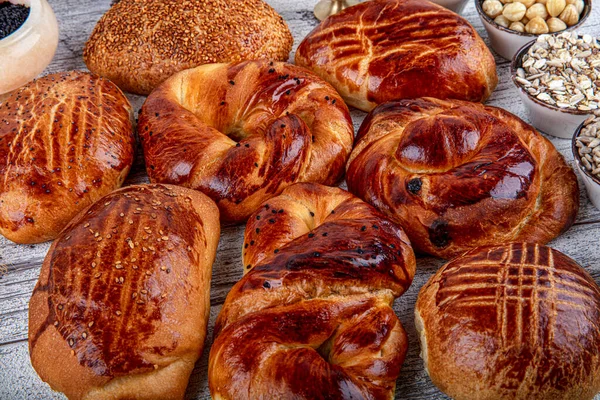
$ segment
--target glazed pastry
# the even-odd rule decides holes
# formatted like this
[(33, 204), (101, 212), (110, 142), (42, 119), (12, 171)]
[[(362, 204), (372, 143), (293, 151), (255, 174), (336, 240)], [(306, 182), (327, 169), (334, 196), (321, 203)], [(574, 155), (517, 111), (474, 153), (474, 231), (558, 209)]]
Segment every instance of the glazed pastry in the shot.
[(243, 222), (264, 201), (278, 194), (287, 186), (295, 182), (314, 182), (332, 185), (341, 179), (353, 143), (353, 127), (348, 108), (332, 87), (308, 71), (292, 65), (265, 61), (253, 61), (236, 64), (212, 64), (181, 72), (168, 80), (148, 97), (140, 114), (138, 131), (142, 141), (148, 174), (153, 182), (177, 184), (202, 191), (216, 201), (221, 211), (222, 220), (226, 222)]
[(475, 30), (465, 19), (442, 7), (425, 0), (372, 0), (349, 8), (325, 20), (310, 33), (299, 46), (295, 58), (297, 64), (308, 68), (333, 85), (348, 104), (364, 111), (369, 111), (379, 104), (389, 101), (427, 96), (439, 98), (450, 98), (473, 101), (483, 101), (488, 98), (496, 86), (498, 80), (493, 56)]
[(416, 324), (421, 340), (421, 353), (427, 370), (433, 382), (450, 397), (457, 400), (525, 399), (540, 400), (544, 399), (591, 400), (600, 390), (600, 289), (590, 275), (574, 261), (562, 253), (542, 245), (517, 243), (503, 246), (474, 249), (444, 265), (420, 291), (415, 312)]
[(185, 2), (174, 0), (120, 0), (100, 19), (85, 46), (83, 55), (85, 63), (91, 71), (109, 78), (125, 91), (146, 95), (172, 75), (183, 70), (210, 63), (238, 62), (244, 60), (263, 59), (287, 61), (294, 40), (285, 21), (263, 0), (190, 0)]
[(133, 162), (135, 141), (132, 124), (133, 114), (128, 100), (114, 84), (105, 79), (89, 73), (74, 71), (48, 75), (33, 81), (12, 94), (0, 107), (0, 234), (17, 243), (38, 243), (53, 239), (77, 213), (104, 195), (121, 186), (127, 175)]
[(109, 194), (78, 215), (65, 229), (53, 244), (45, 260), (29, 306), (29, 345), (32, 365), (41, 378), (55, 390), (65, 393), (69, 399), (183, 399), (190, 374), (202, 351), (210, 308), (210, 281), (220, 230), (217, 206), (200, 192), (179, 187), (163, 185), (141, 185), (128, 187)]
[(386, 219), (372, 207), (343, 190), (315, 184), (301, 183), (286, 188), (281, 195), (262, 205), (250, 218), (245, 231), (243, 256), (245, 276), (235, 285), (227, 297), (216, 323), (215, 336), (209, 359), (209, 385), (212, 397), (219, 399), (293, 398), (300, 399), (376, 399), (393, 398), (396, 381), (407, 350), (407, 336), (391, 305), (411, 284), (415, 271), (415, 257), (407, 238), (401, 229)]
[(474, 247), (519, 241), (546, 243), (568, 229), (574, 222), (579, 208), (579, 193), (577, 179), (572, 169), (549, 141), (517, 117), (501, 109), (474, 103), (423, 98), (390, 103), (380, 106), (368, 115), (358, 133), (357, 142), (347, 166), (347, 180), (349, 190), (378, 208), (405, 229), (413, 245), (418, 251), (449, 259)]

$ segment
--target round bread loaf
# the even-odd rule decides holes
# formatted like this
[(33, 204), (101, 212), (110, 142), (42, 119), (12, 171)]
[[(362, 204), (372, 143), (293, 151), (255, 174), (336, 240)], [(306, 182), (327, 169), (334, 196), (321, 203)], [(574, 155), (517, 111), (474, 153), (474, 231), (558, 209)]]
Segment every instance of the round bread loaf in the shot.
[(28, 84), (12, 94), (0, 107), (0, 233), (12, 241), (19, 243), (38, 243), (53, 239), (78, 212), (109, 192), (121, 186), (127, 175), (133, 162), (135, 141), (132, 124), (133, 114), (130, 104), (119, 88), (109, 81), (89, 73), (74, 71), (47, 75)]
[(482, 101), (488, 98), (496, 86), (498, 80), (493, 56), (475, 30), (466, 20), (443, 7), (425, 0), (371, 0), (346, 9), (322, 22), (301, 43), (295, 55), (296, 64), (307, 67), (334, 86), (348, 104), (364, 111), (369, 111), (377, 105), (388, 101), (428, 96), (445, 99), (450, 98), (473, 101)]
[(216, 201), (221, 211), (222, 220), (228, 222), (243, 222), (265, 200), (278, 194), (287, 186), (295, 182), (315, 182), (330, 185), (340, 180), (353, 143), (353, 127), (347, 106), (331, 86), (306, 70), (289, 64), (260, 61), (251, 61), (235, 64), (211, 64), (184, 71), (170, 78), (150, 95), (142, 107), (139, 119), (138, 132), (142, 141), (148, 174), (153, 182), (177, 184), (200, 190)]
[(104, 197), (79, 214), (61, 233), (48, 252), (29, 305), (29, 346), (32, 365), (43, 381), (72, 400), (136, 399), (147, 400), (183, 399), (189, 378), (204, 345), (210, 309), (210, 280), (220, 232), (218, 211), (213, 201), (199, 192), (180, 187), (164, 185), (141, 185), (123, 188)]
[(415, 311), (416, 325), (421, 341), (421, 355), (433, 383), (454, 400), (487, 400), (510, 399), (545, 400), (581, 400), (592, 399), (600, 389), (600, 289), (589, 274), (569, 257), (544, 245), (519, 243), (502, 246), (474, 249), (444, 265), (420, 291)]
[(415, 272), (415, 257), (405, 233), (375, 209), (342, 189), (301, 182), (286, 188), (281, 194), (261, 206), (250, 218), (245, 231), (243, 257), (245, 275), (230, 291), (215, 325), (215, 341), (211, 349), (209, 364), (209, 386), (214, 399), (392, 399), (407, 347), (406, 333), (391, 307), (394, 300), (410, 286)]
[(109, 78), (125, 91), (146, 95), (174, 73), (208, 63), (222, 63), (265, 58), (270, 60), (287, 61), (294, 40), (284, 19), (262, 0), (120, 0), (100, 19), (85, 46), (83, 56), (89, 70)]
[(358, 133), (357, 142), (347, 165), (347, 180), (349, 190), (378, 208), (404, 228), (417, 251), (449, 259), (473, 247), (519, 241), (546, 243), (566, 230), (574, 223), (579, 207), (579, 193), (577, 179), (572, 169), (549, 141), (517, 117), (501, 109), (474, 103), (423, 98), (389, 103), (379, 106), (368, 115)]

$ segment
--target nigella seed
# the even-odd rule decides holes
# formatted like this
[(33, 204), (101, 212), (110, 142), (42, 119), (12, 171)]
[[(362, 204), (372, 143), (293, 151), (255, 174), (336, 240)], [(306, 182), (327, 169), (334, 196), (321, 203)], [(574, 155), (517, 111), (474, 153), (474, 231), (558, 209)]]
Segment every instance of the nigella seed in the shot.
[(250, 146), (250, 144), (246, 143), (245, 146), (247, 148), (251, 147)]
[(256, 218), (256, 220), (260, 220), (261, 219), (260, 215), (257, 215)]
[(365, 252), (363, 250), (359, 248), (360, 249), (357, 249), (358, 254), (362, 254)]
[(322, 255), (318, 252), (314, 252), (313, 255), (315, 257), (319, 257)]
[(275, 222), (275, 219), (269, 219), (268, 222), (272, 224), (276, 223)]
[(272, 287), (271, 286), (269, 282), (267, 281), (266, 280), (263, 284), (263, 287), (268, 289)]
[(314, 237), (315, 236), (314, 233), (309, 233), (308, 236), (310, 238)]
[(325, 96), (325, 100), (328, 101), (329, 101), (330, 97), (329, 99), (329, 96)]
[(274, 252), (276, 255), (279, 251), (279, 249), (275, 249)]
[(257, 233), (255, 234), (259, 234), (260, 230), (259, 228), (256, 228), (255, 232)]
[(415, 195), (419, 193), (422, 187), (422, 182), (420, 178), (414, 178), (409, 181), (407, 185), (407, 189), (410, 193), (415, 194)]
[(324, 237), (325, 237), (329, 234), (326, 232), (321, 235)]
[(361, 231), (365, 231), (366, 230), (366, 226), (362, 226), (361, 229)]
[(240, 147), (242, 145), (240, 143), (236, 143), (236, 147)]
[(251, 240), (250, 244), (252, 247), (255, 243), (255, 241), (253, 240)]
[(286, 93), (286, 95), (290, 95), (291, 91), (292, 90), (287, 90)]
[(285, 124), (281, 124), (281, 128), (285, 128), (287, 126)]
[(245, 250), (246, 249), (250, 246), (249, 245), (247, 242), (244, 246)]
[(256, 167), (259, 167), (258, 163), (254, 163), (255, 168)]
[(235, 85), (235, 81), (231, 80), (229, 82), (230, 85)]
[(268, 73), (269, 72), (270, 73), (274, 73), (275, 71), (273, 68), (269, 69)]

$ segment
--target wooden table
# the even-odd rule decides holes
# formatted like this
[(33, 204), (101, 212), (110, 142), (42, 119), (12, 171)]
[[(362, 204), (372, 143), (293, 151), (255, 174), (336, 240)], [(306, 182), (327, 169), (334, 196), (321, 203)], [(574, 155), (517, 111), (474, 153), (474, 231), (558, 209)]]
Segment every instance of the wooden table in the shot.
[[(7, 267), (0, 271), (0, 317), (0, 399), (21, 399), (62, 398), (38, 378), (29, 361), (27, 337), (28, 302), (37, 279), (43, 259), (49, 247), (49, 243), (37, 245), (15, 245), (0, 236), (0, 264)], [(413, 320), (414, 305), (419, 289), (443, 262), (433, 258), (420, 258), (418, 262), (418, 271), (410, 290), (396, 301), (394, 308), (409, 334), (409, 351), (397, 384), (396, 399), (431, 399), (446, 398), (431, 382), (424, 370)], [(197, 364), (189, 384), (187, 396), (192, 399), (210, 399), (207, 383), (207, 360), (214, 321), (230, 288), (242, 275), (241, 251), (244, 226), (223, 229), (214, 269), (211, 293), (211, 311), (208, 338), (203, 356)], [(60, 23), (60, 41), (56, 56), (46, 72), (53, 72), (85, 68), (82, 58), (82, 49), (96, 22), (110, 6), (110, 0), (50, 0)], [(591, 205), (581, 182), (581, 209), (576, 223), (568, 232), (552, 242), (551, 246), (569, 255), (589, 270), (596, 281), (600, 283), (600, 249), (597, 244), (600, 237), (600, 212)], [(311, 12), (317, 0), (267, 0), (289, 24), (297, 46), (318, 22)], [(527, 120), (523, 106), (509, 76), (509, 62), (496, 56), (500, 84), (487, 103), (502, 107)], [(138, 151), (138, 157), (126, 184), (148, 182), (143, 162)], [(475, 27), (488, 44), (487, 36), (473, 5), (469, 4), (463, 14)], [(600, 12), (596, 7), (581, 32), (600, 34)], [(572, 163), (571, 145), (569, 140), (550, 138), (561, 153)], [(353, 109), (352, 115), (356, 131), (366, 114)], [(144, 97), (129, 95), (130, 100), (137, 111), (142, 105)]]

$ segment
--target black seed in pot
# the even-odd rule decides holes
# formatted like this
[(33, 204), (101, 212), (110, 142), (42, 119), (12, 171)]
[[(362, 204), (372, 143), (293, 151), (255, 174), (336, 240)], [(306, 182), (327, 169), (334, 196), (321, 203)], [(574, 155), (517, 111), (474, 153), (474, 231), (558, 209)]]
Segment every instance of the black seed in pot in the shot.
[(30, 12), (30, 8), (23, 5), (11, 3), (7, 1), (0, 2), (0, 40), (10, 35), (21, 27), (28, 17)]

